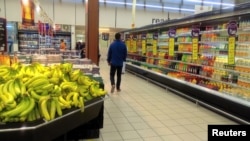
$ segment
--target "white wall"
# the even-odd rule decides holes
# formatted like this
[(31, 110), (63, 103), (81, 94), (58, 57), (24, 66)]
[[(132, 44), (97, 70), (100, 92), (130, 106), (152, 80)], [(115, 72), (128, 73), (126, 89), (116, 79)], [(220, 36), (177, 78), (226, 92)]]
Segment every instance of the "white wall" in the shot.
[[(79, 25), (85, 25), (85, 5), (81, 3), (76, 4), (74, 3), (68, 3), (64, 2), (62, 3), (58, 0), (39, 0), (41, 6), (46, 12), (49, 17), (54, 20), (56, 24)], [(106, 27), (127, 28), (131, 28), (132, 20), (132, 8), (124, 8), (120, 7), (118, 8), (112, 7), (108, 7), (100, 6), (99, 13), (99, 27)], [(0, 0), (0, 6), (1, 10), (0, 13), (0, 17), (4, 17), (5, 13), (4, 12), (6, 8), (6, 17), (8, 21), (21, 21), (21, 4), (20, 0), (5, 0), (6, 4), (6, 7), (4, 5), (4, 0)], [(152, 24), (152, 19), (154, 18), (163, 19), (167, 19), (167, 12), (153, 11), (145, 10), (147, 11), (141, 10), (136, 10), (135, 23), (135, 27), (138, 27), (146, 25)], [(170, 19), (173, 19), (183, 17), (183, 14), (170, 13)], [(42, 20), (37, 13), (35, 15), (35, 22)], [(54, 5), (53, 2), (54, 1)]]

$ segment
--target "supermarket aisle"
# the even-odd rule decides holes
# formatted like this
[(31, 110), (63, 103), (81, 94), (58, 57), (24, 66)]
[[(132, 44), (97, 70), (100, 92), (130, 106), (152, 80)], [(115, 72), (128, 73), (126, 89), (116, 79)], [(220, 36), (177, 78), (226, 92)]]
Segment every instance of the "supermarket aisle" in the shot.
[[(209, 110), (199, 106), (168, 91), (129, 73), (127, 73), (122, 76), (121, 92), (114, 92), (105, 102), (104, 127), (101, 131), (99, 139), (94, 139), (97, 141), (207, 141), (207, 125), (210, 124), (237, 124), (236, 123), (213, 112)], [(106, 52), (107, 48), (101, 48), (102, 56), (100, 64), (101, 72), (105, 84), (105, 88), (110, 91), (109, 70), (106, 60)]]

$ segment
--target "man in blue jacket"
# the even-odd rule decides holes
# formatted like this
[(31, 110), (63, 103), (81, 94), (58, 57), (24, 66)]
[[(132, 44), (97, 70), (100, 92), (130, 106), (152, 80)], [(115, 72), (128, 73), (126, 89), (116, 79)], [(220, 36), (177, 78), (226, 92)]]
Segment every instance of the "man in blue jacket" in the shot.
[[(113, 93), (116, 86), (116, 88), (118, 92), (121, 91), (120, 86), (121, 82), (121, 78), (122, 72), (123, 62), (126, 61), (127, 53), (127, 49), (126, 45), (122, 42), (121, 38), (121, 34), (120, 33), (116, 33), (115, 35), (115, 39), (113, 43), (109, 46), (108, 55), (107, 61), (110, 66), (110, 73), (111, 89), (111, 93)], [(115, 72), (117, 75), (117, 81), (115, 84)]]

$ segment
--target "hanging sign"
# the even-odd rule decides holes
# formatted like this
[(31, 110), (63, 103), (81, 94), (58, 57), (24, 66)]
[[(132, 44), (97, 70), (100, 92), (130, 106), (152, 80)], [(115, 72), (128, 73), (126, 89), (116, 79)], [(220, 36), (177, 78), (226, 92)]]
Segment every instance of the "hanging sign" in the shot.
[(102, 33), (102, 40), (107, 41), (109, 40), (109, 33)]
[(131, 46), (130, 43), (131, 45), (130, 41), (131, 43), (130, 36), (131, 35), (127, 34), (125, 36), (126, 40), (125, 38), (125, 43), (127, 47), (128, 52), (131, 52)]
[(229, 37), (228, 42), (228, 64), (231, 65), (235, 64), (235, 38), (236, 37), (233, 36)]
[(142, 43), (142, 54), (145, 54), (146, 52), (146, 34), (142, 33), (141, 37)]
[(169, 40), (169, 47), (168, 45), (169, 51), (168, 52), (169, 56), (174, 56), (174, 49), (175, 43), (176, 29), (172, 28), (170, 28), (168, 32), (168, 36), (170, 37)]
[(7, 51), (7, 38), (6, 35), (7, 37), (6, 23), (6, 19), (2, 18), (0, 18), (0, 51), (3, 51), (1, 52), (6, 51)]
[(228, 24), (228, 33), (229, 37), (228, 42), (228, 64), (231, 65), (235, 64), (235, 39), (236, 41), (235, 36), (237, 32), (237, 22), (235, 21), (230, 21)]
[(132, 39), (133, 37), (132, 44), (132, 52), (137, 52), (137, 35), (133, 35)]
[(200, 29), (200, 27), (198, 26), (193, 26), (192, 29), (191, 33), (192, 37), (199, 37)]
[(169, 56), (174, 56), (174, 50), (175, 42), (175, 38), (171, 38), (173, 37), (169, 38), (169, 47), (168, 45), (169, 51), (168, 52)]
[(157, 55), (157, 49), (158, 37), (158, 33), (154, 33), (153, 36), (153, 55)]
[(28, 26), (35, 25), (34, 20), (34, 5), (32, 0), (21, 0), (22, 17), (22, 24)]
[(198, 38), (197, 37), (193, 37), (192, 40), (192, 59), (194, 60), (198, 59)]

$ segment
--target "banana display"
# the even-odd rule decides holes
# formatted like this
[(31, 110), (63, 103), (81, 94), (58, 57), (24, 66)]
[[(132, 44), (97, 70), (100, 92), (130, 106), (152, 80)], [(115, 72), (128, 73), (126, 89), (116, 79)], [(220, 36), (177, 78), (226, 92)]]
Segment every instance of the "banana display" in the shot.
[(83, 113), (84, 111), (84, 105), (85, 101), (91, 100), (92, 98), (106, 95), (107, 91), (99, 87), (99, 82), (94, 80), (87, 76), (81, 71), (78, 69), (73, 69), (73, 65), (70, 63), (64, 63), (56, 65), (50, 66), (44, 66), (39, 63), (33, 63), (27, 66), (17, 63), (10, 66), (0, 66), (0, 122), (21, 122), (34, 121), (42, 118), (47, 121), (53, 120), (55, 118), (63, 115), (63, 110), (73, 108), (80, 108)]

